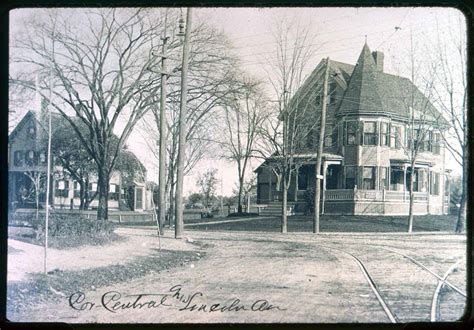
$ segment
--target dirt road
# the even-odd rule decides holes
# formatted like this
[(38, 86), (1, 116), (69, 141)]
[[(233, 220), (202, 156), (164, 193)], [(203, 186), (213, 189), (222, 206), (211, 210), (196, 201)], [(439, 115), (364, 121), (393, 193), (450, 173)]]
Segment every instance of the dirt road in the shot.
[[(359, 266), (351, 255), (357, 256), (363, 263), (398, 321), (429, 321), (432, 297), (438, 282), (437, 278), (414, 264), (398, 253), (416, 258), (436, 273), (443, 274), (455, 260), (464, 259), (452, 280), (456, 286), (465, 291), (465, 237), (459, 235), (349, 234), (312, 235), (291, 233), (286, 235), (273, 233), (191, 231), (192, 240), (208, 244), (204, 259), (161, 272), (150, 274), (127, 282), (77, 293), (73, 286), (59, 302), (42, 303), (14, 317), (24, 321), (55, 321), (72, 323), (99, 322), (179, 323), (224, 322), (390, 322)], [(139, 242), (153, 240), (154, 230), (128, 228), (119, 230), (120, 234), (128, 237), (128, 249), (131, 255)], [(445, 319), (453, 320), (462, 316), (465, 299), (458, 293), (449, 299), (450, 314), (444, 313)], [(178, 247), (194, 249), (196, 245), (180, 243)], [(446, 309), (447, 303), (444, 298), (442, 309)], [(167, 248), (165, 238), (163, 249)]]

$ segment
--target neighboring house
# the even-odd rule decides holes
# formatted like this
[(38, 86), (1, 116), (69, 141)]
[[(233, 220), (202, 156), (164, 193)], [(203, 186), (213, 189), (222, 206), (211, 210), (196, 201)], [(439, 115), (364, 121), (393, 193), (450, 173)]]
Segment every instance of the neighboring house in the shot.
[[(39, 124), (44, 121), (44, 111), (29, 111), (22, 119), (9, 135), (8, 150), (8, 164), (9, 184), (8, 195), (10, 209), (25, 208), (36, 208), (36, 194), (38, 194), (41, 209), (45, 206), (46, 196), (47, 146), (44, 138), (41, 138), (41, 134), (47, 134), (44, 125)], [(147, 189), (145, 181), (139, 179), (125, 185), (122, 175), (119, 171), (114, 171), (111, 176), (109, 190), (109, 197), (108, 206), (110, 210), (129, 210), (142, 211), (152, 208), (151, 197), (151, 192)], [(66, 174), (61, 166), (57, 165), (58, 161), (53, 160), (53, 168), (51, 178), (51, 191), (49, 203), (55, 209), (78, 209), (80, 204), (80, 197), (79, 184)], [(88, 188), (91, 197), (97, 192), (97, 179), (92, 175)], [(55, 127), (61, 118), (60, 114), (52, 113), (52, 127)], [(98, 193), (89, 205), (89, 209), (98, 207)], [(137, 162), (140, 162), (131, 152), (125, 151), (134, 156)], [(144, 175), (146, 179), (146, 171)]]
[[(370, 51), (366, 43), (355, 66), (335, 61), (329, 61), (329, 93), (322, 165), (321, 213), (342, 214), (407, 215), (409, 206), (410, 163), (408, 155), (410, 143), (408, 135), (411, 109), (427, 118), (421, 127), (418, 121), (413, 127), (423, 128), (427, 133), (415, 163), (414, 186), (414, 214), (447, 214), (449, 206), (449, 172), (445, 166), (445, 147), (441, 139), (440, 131), (448, 128), (447, 122), (440, 113), (409, 79), (383, 72), (383, 53)], [(294, 161), (299, 167), (291, 181), (288, 194), (289, 207), (298, 213), (307, 211), (314, 194), (316, 154), (319, 131), (318, 127), (310, 129), (294, 155)], [(258, 175), (257, 199), (259, 204), (268, 205), (267, 212), (281, 212), (281, 193), (277, 176), (271, 171), (276, 162), (276, 157), (269, 157), (255, 171)], [(311, 122), (320, 117), (325, 61), (322, 61), (304, 83), (293, 99), (298, 98), (298, 103), (310, 99), (313, 104), (313, 118), (298, 124), (310, 127)], [(412, 108), (407, 106), (407, 98), (412, 95), (414, 100)]]

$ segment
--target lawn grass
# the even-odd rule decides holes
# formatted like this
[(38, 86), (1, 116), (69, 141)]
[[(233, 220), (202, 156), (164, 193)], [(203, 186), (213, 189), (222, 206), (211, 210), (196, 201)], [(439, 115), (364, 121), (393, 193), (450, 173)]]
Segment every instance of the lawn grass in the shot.
[[(320, 232), (406, 232), (408, 229), (408, 216), (346, 216), (322, 215), (320, 219)], [(195, 227), (189, 227), (188, 230), (206, 230), (210, 231), (214, 230), (225, 231), (250, 231), (279, 232), (281, 229), (281, 221), (279, 217), (263, 218), (261, 219), (235, 222), (217, 223)], [(426, 231), (443, 231), (454, 232), (457, 220), (456, 216), (443, 216), (425, 215), (414, 217), (413, 231), (417, 232)], [(312, 232), (313, 224), (313, 220), (311, 216), (290, 216), (288, 219), (288, 232)], [(214, 222), (219, 221), (215, 218)], [(205, 220), (200, 223), (206, 223)]]
[(154, 249), (151, 255), (138, 257), (131, 262), (100, 267), (82, 270), (61, 270), (57, 269), (50, 271), (47, 275), (40, 273), (31, 274), (28, 280), (23, 282), (8, 284), (7, 296), (8, 316), (13, 319), (15, 314), (23, 311), (28, 310), (29, 306), (35, 305), (45, 301), (59, 301), (78, 291), (89, 291), (138, 278), (154, 272), (158, 272), (201, 259), (206, 253), (202, 251), (187, 251), (161, 250)]

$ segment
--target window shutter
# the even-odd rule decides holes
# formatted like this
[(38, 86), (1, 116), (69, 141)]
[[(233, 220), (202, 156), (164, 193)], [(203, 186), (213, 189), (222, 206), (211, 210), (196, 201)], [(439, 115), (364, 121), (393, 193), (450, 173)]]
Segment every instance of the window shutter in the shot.
[(359, 141), (358, 145), (363, 145), (363, 138), (364, 134), (363, 133), (364, 127), (364, 123), (363, 121), (359, 121), (358, 128), (356, 136), (356, 140)]

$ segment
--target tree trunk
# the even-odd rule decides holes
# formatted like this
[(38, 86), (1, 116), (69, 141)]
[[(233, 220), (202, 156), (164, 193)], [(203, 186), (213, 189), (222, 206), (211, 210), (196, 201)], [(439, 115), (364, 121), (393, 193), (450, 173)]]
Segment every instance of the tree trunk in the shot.
[(287, 233), (287, 197), (288, 191), (286, 175), (285, 173), (283, 180), (282, 199), (282, 205), (281, 232), (283, 233)]
[(79, 191), (80, 199), (80, 204), (79, 209), (81, 210), (85, 210), (86, 198), (85, 193), (85, 189), (84, 185), (85, 185), (84, 181), (78, 181), (80, 188), (80, 193)]
[(462, 233), (465, 229), (466, 218), (467, 188), (468, 166), (468, 160), (467, 153), (463, 151), (463, 169), (462, 173), (463, 173), (461, 180), (461, 195), (460, 206), (458, 212), (457, 221), (455, 231), (457, 233)]
[(414, 163), (412, 163), (412, 166), (410, 170), (410, 180), (409, 199), (409, 216), (408, 233), (411, 233), (413, 229), (413, 216), (414, 196), (414, 191), (413, 187), (414, 177)]
[(174, 205), (175, 199), (174, 200), (175, 190), (175, 185), (173, 182), (170, 186), (169, 193), (170, 200), (169, 209), (169, 216), (168, 218), (169, 224), (170, 229), (172, 225), (173, 222), (174, 224), (174, 215), (175, 209), (174, 211), (175, 203)]
[(34, 185), (35, 185), (35, 193), (36, 211), (36, 223), (39, 219), (39, 202), (40, 184), (40, 173), (37, 173)]
[(99, 167), (98, 176), (98, 185), (99, 197), (97, 215), (97, 220), (108, 220), (108, 197), (109, 189), (108, 184), (109, 186), (108, 174), (105, 169)]
[(242, 213), (243, 211), (242, 206), (242, 202), (243, 186), (244, 182), (243, 181), (243, 177), (239, 176), (239, 182), (238, 199), (238, 213)]

